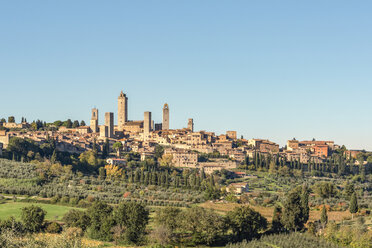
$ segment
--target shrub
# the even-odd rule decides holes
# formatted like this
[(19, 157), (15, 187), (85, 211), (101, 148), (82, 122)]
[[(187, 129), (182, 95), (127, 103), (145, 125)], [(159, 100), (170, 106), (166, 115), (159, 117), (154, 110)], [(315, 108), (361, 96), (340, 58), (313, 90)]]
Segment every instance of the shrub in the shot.
[(44, 222), (44, 220), (46, 213), (43, 209), (37, 206), (31, 205), (22, 209), (21, 218), (24, 225), (30, 232), (38, 232), (42, 229)]
[(0, 221), (0, 228), (1, 232), (8, 231), (10, 231), (18, 236), (23, 234), (26, 232), (26, 228), (24, 226), (22, 222), (17, 221), (14, 217), (10, 217), (10, 218), (6, 220)]
[(82, 208), (86, 208), (91, 206), (91, 203), (90, 203), (85, 200), (81, 199), (81, 201), (80, 199), (77, 205), (78, 207)]
[(46, 228), (46, 232), (51, 233), (60, 233), (62, 230), (62, 226), (56, 222), (51, 222), (50, 224), (49, 222)]
[(63, 216), (63, 220), (65, 223), (67, 227), (77, 227), (82, 229), (82, 231), (84, 231), (89, 227), (90, 223), (90, 219), (88, 215), (85, 212), (73, 209), (72, 209)]
[(65, 204), (69, 203), (69, 199), (70, 200), (68, 196), (63, 196), (60, 200), (61, 203)]
[(125, 228), (124, 235), (124, 239), (128, 242), (135, 243), (139, 243), (139, 242), (145, 233), (145, 229), (149, 219), (149, 212), (143, 205), (135, 203), (129, 202), (121, 203), (114, 211), (113, 215), (115, 220), (118, 225)]
[(267, 225), (267, 221), (262, 215), (250, 208), (246, 206), (241, 206), (243, 207), (236, 208), (232, 211), (229, 212), (227, 216), (229, 225), (234, 235), (237, 240), (241, 241), (245, 239), (251, 239), (257, 237), (259, 231), (266, 229)]
[(99, 201), (95, 201), (92, 205), (87, 211), (87, 215), (89, 216), (90, 220), (90, 226), (88, 230), (88, 234), (90, 238), (97, 239), (105, 241), (111, 241), (112, 239), (111, 229), (114, 225), (114, 222), (112, 218), (112, 210), (113, 210), (111, 206), (104, 202)]
[(73, 197), (75, 198), (70, 198), (69, 204), (74, 206), (78, 204), (79, 202), (79, 198)]

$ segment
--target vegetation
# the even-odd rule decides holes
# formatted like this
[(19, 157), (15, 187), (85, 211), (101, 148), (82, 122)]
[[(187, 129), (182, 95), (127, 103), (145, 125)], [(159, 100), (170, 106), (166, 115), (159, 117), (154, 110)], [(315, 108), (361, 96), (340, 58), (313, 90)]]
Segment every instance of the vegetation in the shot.
[(245, 241), (241, 243), (233, 244), (226, 246), (228, 248), (270, 248), (274, 247), (287, 248), (301, 248), (305, 247), (312, 248), (340, 248), (343, 246), (336, 245), (326, 241), (307, 234), (297, 233), (292, 233), (290, 234), (282, 234), (276, 235), (266, 236), (258, 240), (247, 242)]
[(24, 225), (30, 232), (38, 232), (42, 229), (44, 222), (44, 220), (46, 213), (43, 209), (37, 206), (31, 205), (31, 206), (23, 208), (22, 211), (21, 218)]
[(320, 221), (323, 226), (324, 229), (325, 226), (328, 222), (328, 218), (326, 206), (323, 206), (321, 214), (321, 218)]
[(250, 240), (254, 238), (258, 237), (259, 232), (265, 230), (267, 226), (267, 220), (257, 212), (246, 206), (242, 206), (228, 213), (227, 217), (232, 231), (234, 235), (235, 240), (239, 241), (246, 240)]
[(324, 232), (324, 237), (331, 242), (339, 245), (345, 247), (366, 248), (370, 248), (372, 243), (372, 234), (371, 230), (368, 230), (365, 224), (365, 221), (363, 217), (359, 217), (357, 221), (353, 223), (346, 223), (342, 224), (330, 223), (327, 226)]
[[(306, 165), (297, 160), (288, 161), (285, 157), (281, 157), (277, 154), (273, 155), (266, 155), (256, 152), (252, 158), (247, 157), (240, 167), (242, 169), (253, 171), (264, 171), (283, 176), (287, 176), (304, 177), (305, 174), (310, 174), (311, 176), (326, 177), (333, 174), (337, 174), (338, 176), (359, 175), (359, 180), (365, 181), (365, 175), (371, 174), (372, 170), (372, 163), (368, 163), (364, 166), (359, 166), (354, 162), (359, 161), (352, 158), (346, 158), (344, 152), (347, 148), (342, 148), (337, 150), (328, 158), (322, 162), (310, 161)], [(368, 157), (372, 162), (372, 154), (368, 153), (362, 153), (361, 155), (360, 161), (368, 161)]]
[(354, 214), (358, 212), (358, 205), (357, 200), (356, 193), (354, 192), (351, 197), (349, 210), (350, 210), (351, 213)]
[[(101, 151), (96, 147), (79, 155), (58, 153), (52, 138), (40, 146), (32, 141), (13, 138), (4, 156), (9, 159), (0, 159), (0, 192), (5, 196), (0, 196), (2, 221), (0, 221), (0, 241), (10, 246), (22, 239), (37, 247), (35, 240), (49, 248), (58, 239), (34, 238), (42, 233), (57, 235), (66, 247), (84, 247), (83, 239), (87, 238), (107, 242), (113, 242), (117, 245), (144, 245), (153, 244), (181, 246), (223, 246), (230, 242), (244, 242), (228, 246), (251, 247), (336, 247), (340, 246), (369, 247), (371, 234), (367, 227), (372, 225), (370, 215), (372, 200), (370, 183), (371, 175), (368, 165), (363, 170), (345, 157), (341, 151), (336, 153), (325, 163), (302, 164), (297, 161), (286, 161), (277, 156), (264, 156), (257, 153), (252, 160), (247, 158), (241, 168), (252, 174), (249, 178), (236, 178), (233, 172), (224, 170), (207, 175), (203, 170), (172, 168), (170, 158), (159, 145), (155, 149), (155, 158), (141, 161), (138, 153), (127, 153), (122, 156), (127, 162), (125, 166), (104, 165), (104, 158), (110, 153), (108, 140)], [(232, 182), (249, 182), (250, 192), (241, 194), (228, 193)], [(208, 203), (225, 206), (227, 200), (234, 207), (224, 210), (206, 208)], [(216, 153), (201, 155), (205, 161), (223, 157)], [(66, 126), (76, 126), (82, 124), (71, 120), (66, 122)], [(120, 153), (122, 143), (116, 143), (115, 150)], [(78, 235), (71, 236), (71, 229)]]
[(284, 204), (284, 210), (282, 218), (282, 223), (287, 230), (294, 231), (302, 230), (309, 217), (308, 196), (306, 192), (306, 189), (302, 189), (299, 187), (290, 192)]

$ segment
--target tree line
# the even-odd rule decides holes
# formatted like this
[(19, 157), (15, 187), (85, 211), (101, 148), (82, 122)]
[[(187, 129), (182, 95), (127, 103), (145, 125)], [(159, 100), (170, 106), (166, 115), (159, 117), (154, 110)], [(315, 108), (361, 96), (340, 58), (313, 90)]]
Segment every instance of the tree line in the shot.
[[(303, 163), (299, 160), (289, 160), (285, 157), (282, 157), (278, 154), (270, 155), (272, 154), (263, 154), (255, 151), (252, 158), (247, 156), (241, 166), (241, 168), (248, 170), (254, 170), (267, 171), (273, 173), (277, 173), (289, 176), (295, 171), (300, 173), (300, 175), (306, 172), (314, 176), (321, 176), (333, 173), (342, 176), (353, 175), (360, 174), (364, 182), (366, 175), (372, 173), (372, 162), (365, 165), (361, 163), (358, 167), (354, 164), (355, 160), (351, 157), (347, 159), (343, 153), (337, 152), (333, 153), (332, 156), (326, 159), (322, 162), (311, 160), (307, 163)], [(367, 162), (371, 160), (367, 160)]]

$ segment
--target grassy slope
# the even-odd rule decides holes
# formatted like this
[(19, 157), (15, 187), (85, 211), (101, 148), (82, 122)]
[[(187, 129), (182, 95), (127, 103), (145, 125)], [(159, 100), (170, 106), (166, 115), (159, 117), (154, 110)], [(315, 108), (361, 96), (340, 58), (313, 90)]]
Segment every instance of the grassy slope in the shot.
[(42, 208), (47, 212), (46, 219), (49, 220), (61, 220), (64, 214), (70, 210), (75, 209), (84, 210), (82, 209), (65, 206), (37, 203), (13, 202), (8, 202), (6, 203), (0, 204), (0, 219), (6, 219), (12, 216), (16, 218), (16, 219), (20, 219), (21, 213), (22, 208), (32, 205), (34, 205), (38, 206)]

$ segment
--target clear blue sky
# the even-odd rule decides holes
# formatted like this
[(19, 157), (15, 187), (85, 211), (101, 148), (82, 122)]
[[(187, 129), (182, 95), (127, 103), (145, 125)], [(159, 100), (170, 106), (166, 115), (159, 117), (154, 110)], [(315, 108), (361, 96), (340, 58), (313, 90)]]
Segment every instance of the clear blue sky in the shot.
[(328, 0), (294, 1), (247, 1), (199, 1), (165, 1), (161, 0), (145, 1), (77, 1), (0, 0), (0, 117), (15, 115), (17, 122), (24, 115), (29, 121), (38, 118), (48, 122), (68, 118), (89, 121), (91, 107), (99, 108), (101, 121), (105, 111), (117, 112), (117, 97), (122, 89), (129, 95), (129, 119), (143, 119), (143, 111), (152, 111), (154, 120), (160, 123), (162, 106), (167, 101), (171, 111), (171, 128), (185, 127), (189, 118), (194, 118), (196, 130), (210, 130), (220, 134), (228, 130), (235, 130), (246, 138), (267, 138), (283, 145), (287, 139), (327, 139), (354, 149), (372, 150), (372, 1)]

